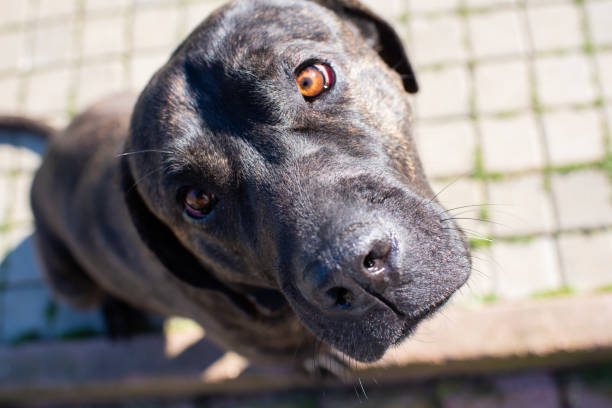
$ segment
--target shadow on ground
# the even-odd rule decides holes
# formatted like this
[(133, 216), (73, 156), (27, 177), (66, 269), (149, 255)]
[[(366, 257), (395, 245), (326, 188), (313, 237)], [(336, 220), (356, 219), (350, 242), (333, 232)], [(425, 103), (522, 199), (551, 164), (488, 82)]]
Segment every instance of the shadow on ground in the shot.
[(53, 295), (45, 284), (37, 258), (32, 234), (34, 230), (29, 202), (29, 190), (34, 173), (39, 165), (47, 142), (38, 135), (21, 132), (0, 131), (0, 311), (0, 344), (14, 344), (43, 339), (63, 339), (87, 337), (97, 335), (103, 331), (103, 322), (98, 310), (78, 311), (56, 301)]

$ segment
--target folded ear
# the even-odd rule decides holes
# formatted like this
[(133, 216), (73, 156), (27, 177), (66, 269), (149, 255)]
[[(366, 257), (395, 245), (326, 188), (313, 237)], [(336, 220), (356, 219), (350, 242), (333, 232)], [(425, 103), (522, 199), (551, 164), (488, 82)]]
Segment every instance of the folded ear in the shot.
[(386, 64), (394, 70), (399, 73), (403, 81), (404, 88), (411, 93), (416, 93), (418, 90), (418, 84), (413, 70), (410, 64), (400, 39), (394, 29), (386, 22), (371, 11), (357, 0), (311, 0), (335, 12), (337, 15), (351, 23), (357, 28), (367, 43), (375, 49)]

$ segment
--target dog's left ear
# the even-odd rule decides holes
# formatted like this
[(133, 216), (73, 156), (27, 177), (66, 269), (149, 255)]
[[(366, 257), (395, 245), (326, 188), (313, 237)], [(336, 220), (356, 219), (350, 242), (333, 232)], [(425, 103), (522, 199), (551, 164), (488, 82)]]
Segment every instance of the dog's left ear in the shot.
[(358, 30), (367, 43), (375, 49), (386, 64), (400, 74), (403, 81), (404, 88), (410, 93), (414, 93), (418, 92), (418, 85), (415, 75), (399, 37), (393, 28), (386, 22), (371, 11), (357, 0), (311, 0), (321, 5), (332, 10), (342, 18), (351, 22)]

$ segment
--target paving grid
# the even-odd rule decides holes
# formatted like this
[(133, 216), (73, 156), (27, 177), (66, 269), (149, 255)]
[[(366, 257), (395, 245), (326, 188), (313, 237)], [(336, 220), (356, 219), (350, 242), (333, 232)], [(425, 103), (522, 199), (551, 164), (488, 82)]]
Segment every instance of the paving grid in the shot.
[[(441, 201), (461, 220), (474, 249), (475, 273), (456, 301), (480, 304), (497, 300), (612, 289), (612, 154), (609, 135), (612, 128), (612, 0), (398, 0), (372, 1), (365, 2), (393, 23), (406, 44), (422, 90), (414, 99), (415, 131), (421, 157)], [(0, 112), (39, 117), (58, 127), (95, 100), (116, 90), (141, 88), (184, 36), (214, 9), (225, 2), (220, 0), (0, 0)], [(61, 336), (100, 329), (101, 323), (95, 313), (77, 313), (52, 301), (40, 279), (31, 253), (31, 216), (27, 202), (29, 183), (39, 161), (40, 143), (23, 135), (0, 138), (0, 249), (3, 259), (0, 269), (0, 341), (18, 341), (31, 338)], [(484, 203), (492, 205), (460, 208)]]

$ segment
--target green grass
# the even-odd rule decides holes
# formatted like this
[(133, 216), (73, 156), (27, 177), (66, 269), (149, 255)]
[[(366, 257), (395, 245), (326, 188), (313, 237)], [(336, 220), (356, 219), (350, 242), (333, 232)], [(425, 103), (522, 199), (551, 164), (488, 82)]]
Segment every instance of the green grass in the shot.
[(584, 369), (576, 373), (577, 377), (581, 379), (585, 385), (602, 393), (609, 398), (612, 398), (612, 363), (604, 363), (596, 366)]
[(406, 12), (404, 13), (402, 13), (398, 18), (398, 22), (403, 24), (407, 23), (411, 20), (411, 16), (410, 13)]
[(544, 110), (539, 100), (539, 98), (537, 94), (536, 87), (535, 78), (532, 76), (530, 80), (530, 102), (532, 110), (537, 114), (542, 114)]
[(507, 111), (501, 111), (494, 114), (493, 117), (497, 119), (507, 119), (514, 118), (518, 116), (522, 113), (520, 110), (511, 110)]
[(484, 168), (483, 160), (482, 155), (482, 150), (480, 146), (477, 146), (474, 151), (474, 169), (470, 176), (471, 178), (479, 180), (501, 180), (506, 176), (502, 173), (496, 172), (487, 172)]
[(608, 123), (605, 117), (602, 117), (601, 120), (600, 127), (601, 125), (601, 130), (604, 142), (604, 147), (608, 153), (611, 149), (610, 142), (610, 129), (608, 125)]
[(462, 5), (458, 7), (457, 7), (455, 11), (459, 16), (465, 18), (469, 15), (471, 11), (470, 11), (469, 7)]
[(62, 340), (71, 340), (86, 339), (100, 336), (102, 334), (100, 331), (88, 326), (83, 326), (85, 327), (80, 327), (71, 329), (64, 332), (57, 337)]
[(535, 235), (517, 235), (519, 236), (497, 237), (496, 236), (496, 240), (508, 243), (520, 244), (524, 244), (532, 242), (536, 237)]
[(47, 303), (44, 310), (45, 321), (49, 324), (53, 324), (55, 321), (57, 317), (58, 310), (58, 306), (56, 302), (52, 300), (51, 300), (47, 302)]
[(610, 178), (612, 181), (612, 153), (607, 153), (601, 160), (593, 162), (572, 163), (572, 164), (557, 166), (552, 166), (548, 167), (544, 170), (545, 174), (549, 175), (553, 173), (564, 175), (569, 174), (576, 171), (589, 170), (600, 170), (605, 172)]
[(481, 297), (480, 300), (481, 301), (484, 303), (493, 303), (499, 301), (499, 300), (498, 296), (494, 293), (490, 293)]
[(38, 330), (34, 329), (29, 330), (25, 331), (9, 340), (11, 345), (18, 345), (39, 340), (42, 339), (42, 336)]
[(581, 20), (580, 24), (583, 38), (584, 38), (584, 42), (582, 46), (582, 51), (587, 55), (593, 55), (597, 51), (597, 47), (596, 47), (590, 34), (589, 26), (589, 22), (587, 16), (586, 10), (584, 8), (584, 0), (574, 0), (574, 3), (581, 8)]
[(551, 173), (547, 171), (546, 170), (543, 174), (542, 185), (542, 189), (546, 191), (552, 191)]
[(605, 102), (603, 98), (602, 97), (598, 97), (593, 101), (593, 105), (594, 107), (599, 108), (603, 107)]
[(574, 163), (566, 165), (558, 166), (552, 166), (548, 169), (552, 172), (564, 175), (577, 171), (596, 168), (597, 163)]
[(536, 54), (537, 57), (547, 57), (562, 56), (567, 55), (573, 52), (571, 49), (563, 48), (559, 48), (555, 49), (551, 49), (543, 51), (538, 51)]
[(608, 285), (607, 285), (599, 287), (593, 292), (597, 293), (608, 293), (612, 292), (612, 284)]
[(474, 151), (474, 170), (471, 176), (474, 178), (479, 179), (483, 179), (485, 174), (482, 155), (482, 150), (480, 146), (477, 146)]
[(11, 169), (7, 172), (5, 173), (7, 177), (7, 179), (14, 182), (17, 181), (18, 178), (22, 172), (20, 169)]
[(478, 216), (480, 220), (483, 220), (480, 222), (485, 222), (490, 220), (490, 212), (488, 207), (483, 205), (483, 206), (480, 207)]
[(423, 70), (433, 71), (434, 72), (438, 72), (448, 67), (451, 64), (443, 63), (445, 62), (441, 62), (439, 63), (431, 64), (426, 66), (422, 66)]
[(487, 378), (483, 377), (476, 377), (462, 380), (447, 380), (438, 384), (436, 388), (436, 395), (443, 400), (458, 394), (466, 394), (479, 399), (492, 399), (496, 402), (501, 402), (502, 395), (495, 385), (494, 382)]
[(470, 238), (469, 241), (469, 245), (472, 250), (475, 250), (483, 248), (487, 248), (491, 246), (493, 242), (489, 239)]
[(605, 157), (598, 163), (598, 167), (602, 170), (607, 173), (607, 174), (612, 180), (612, 153), (607, 153)]
[(537, 292), (532, 294), (531, 297), (535, 299), (542, 299), (559, 297), (568, 296), (575, 294), (576, 292), (574, 289), (568, 286), (567, 286), (556, 289), (550, 290)]

